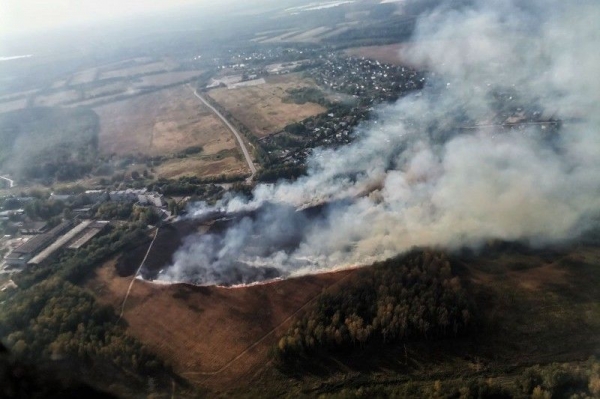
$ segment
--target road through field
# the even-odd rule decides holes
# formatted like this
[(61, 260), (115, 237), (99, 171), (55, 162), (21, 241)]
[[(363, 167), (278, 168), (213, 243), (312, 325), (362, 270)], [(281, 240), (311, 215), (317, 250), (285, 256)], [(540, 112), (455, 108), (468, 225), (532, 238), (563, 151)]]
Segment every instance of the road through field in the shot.
[(251, 179), (257, 172), (256, 168), (253, 163), (249, 153), (242, 139), (240, 134), (234, 126), (215, 108), (195, 90), (188, 84), (188, 85), (193, 91), (195, 96), (226, 124), (225, 125), (229, 128), (236, 138), (241, 148), (247, 163), (252, 173)]
[(118, 319), (121, 320), (123, 316), (125, 308), (126, 303), (132, 289), (133, 285), (146, 261), (151, 250), (158, 235), (159, 228), (157, 226), (154, 237), (151, 242), (145, 255), (140, 265), (134, 274), (123, 301), (120, 314)]
[(14, 185), (14, 181), (6, 177), (0, 176), (0, 179), (10, 182), (9, 183), (10, 188), (13, 188), (15, 184)]

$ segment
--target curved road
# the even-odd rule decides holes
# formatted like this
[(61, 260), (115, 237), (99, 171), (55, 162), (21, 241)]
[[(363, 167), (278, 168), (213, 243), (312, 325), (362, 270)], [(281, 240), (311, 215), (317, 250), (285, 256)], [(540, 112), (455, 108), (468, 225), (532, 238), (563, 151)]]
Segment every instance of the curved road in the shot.
[(10, 188), (13, 188), (15, 186), (14, 181), (6, 177), (0, 176), (0, 179), (10, 182), (9, 183)]
[(234, 126), (215, 108), (207, 101), (195, 90), (188, 84), (188, 85), (193, 91), (195, 96), (214, 113), (220, 118), (234, 135), (236, 138), (241, 148), (247, 163), (252, 173), (252, 175), (249, 180), (256, 174), (257, 170), (253, 163), (249, 153), (242, 139), (240, 134)]

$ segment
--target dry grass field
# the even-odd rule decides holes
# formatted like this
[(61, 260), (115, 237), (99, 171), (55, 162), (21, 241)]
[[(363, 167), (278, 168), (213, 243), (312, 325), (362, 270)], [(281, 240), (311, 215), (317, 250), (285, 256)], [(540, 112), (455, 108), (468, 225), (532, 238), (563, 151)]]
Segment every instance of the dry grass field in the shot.
[[(352, 272), (342, 272), (287, 280), (275, 283), (234, 289), (214, 287), (197, 287), (185, 285), (160, 285), (136, 280), (126, 305), (124, 315), (128, 328), (128, 332), (143, 342), (173, 366), (174, 371), (196, 384), (215, 389), (227, 389), (241, 378), (248, 379), (269, 362), (268, 351), (296, 314), (303, 306), (321, 293), (323, 289), (341, 280)], [(131, 279), (118, 277), (115, 270), (115, 260), (102, 265), (86, 285), (102, 303), (110, 304), (119, 309)]]
[(119, 78), (134, 76), (136, 75), (156, 72), (165, 71), (172, 69), (173, 65), (165, 61), (160, 61), (152, 63), (145, 64), (132, 66), (104, 71), (100, 75), (100, 79)]
[(278, 132), (287, 125), (327, 111), (320, 105), (312, 103), (299, 104), (282, 102), (290, 95), (285, 91), (292, 88), (317, 87), (312, 80), (302, 78), (295, 74), (269, 77), (266, 84), (229, 90), (225, 88), (216, 89), (209, 92), (209, 96), (231, 113), (231, 115), (245, 125), (255, 135), (260, 138)]
[(86, 96), (92, 96), (97, 97), (109, 95), (117, 93), (125, 92), (126, 90), (130, 89), (131, 85), (129, 81), (120, 81), (101, 85), (98, 85), (92, 89), (86, 90)]
[(189, 156), (186, 158), (175, 158), (167, 161), (154, 168), (158, 178), (176, 179), (182, 177), (194, 176), (209, 177), (215, 177), (224, 174), (229, 176), (250, 173), (247, 165), (242, 159), (241, 155), (237, 149), (233, 150), (224, 150), (214, 155), (208, 155)]
[(203, 71), (181, 71), (177, 72), (171, 72), (165, 73), (146, 76), (142, 77), (140, 82), (135, 85), (138, 86), (164, 86), (182, 82), (201, 75)]
[(69, 102), (75, 101), (79, 99), (80, 95), (77, 91), (73, 90), (63, 90), (50, 94), (46, 95), (42, 95), (36, 96), (35, 101), (35, 106), (57, 106)]
[(353, 48), (346, 50), (345, 53), (350, 56), (367, 58), (376, 60), (387, 64), (398, 65), (402, 64), (402, 60), (400, 56), (400, 51), (404, 45), (402, 44), (393, 44), (389, 45), (371, 46)]
[(98, 75), (98, 71), (97, 68), (94, 68), (90, 69), (79, 72), (72, 76), (71, 80), (69, 82), (70, 85), (76, 85), (88, 83), (92, 82), (96, 79)]
[(25, 108), (27, 101), (26, 99), (18, 99), (13, 101), (1, 102), (0, 105), (0, 113), (13, 111)]
[(153, 156), (174, 154), (193, 146), (202, 146), (203, 150), (200, 154), (190, 155), (185, 158), (173, 158), (157, 166), (155, 172), (157, 177), (174, 178), (185, 176), (209, 177), (223, 174), (236, 175), (248, 173), (248, 168), (237, 148), (237, 142), (232, 134), (218, 117), (200, 103), (189, 87), (184, 85), (167, 89), (100, 106), (94, 109), (100, 117), (101, 130), (99, 137), (100, 153), (121, 155), (132, 154), (140, 154)]
[(179, 86), (100, 106), (94, 109), (100, 117), (101, 128), (99, 140), (100, 151), (105, 154), (115, 153), (119, 155), (132, 154), (163, 155), (177, 152), (192, 146), (203, 146), (206, 156), (237, 147), (235, 138), (219, 119), (200, 103), (188, 86)]

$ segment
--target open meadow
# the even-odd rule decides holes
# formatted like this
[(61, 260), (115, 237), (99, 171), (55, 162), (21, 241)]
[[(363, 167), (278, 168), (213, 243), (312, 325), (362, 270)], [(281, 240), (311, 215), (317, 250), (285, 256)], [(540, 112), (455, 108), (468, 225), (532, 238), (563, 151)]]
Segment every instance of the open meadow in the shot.
[(233, 89), (221, 88), (209, 91), (208, 95), (235, 118), (248, 128), (256, 137), (261, 138), (278, 132), (288, 125), (322, 113), (327, 110), (322, 106), (314, 103), (297, 104), (293, 102), (284, 102), (290, 95), (288, 91), (292, 89), (317, 87), (313, 81), (294, 74), (277, 76), (269, 77), (264, 84)]
[(237, 156), (235, 138), (223, 123), (208, 109), (201, 104), (188, 86), (183, 85), (138, 96), (127, 101), (115, 102), (94, 108), (100, 117), (99, 149), (102, 154), (163, 156), (172, 155), (191, 147), (202, 147), (202, 154), (180, 158), (174, 158), (160, 165), (157, 170), (159, 177), (175, 178), (181, 176), (212, 176), (222, 174), (243, 174), (247, 168), (241, 158)]

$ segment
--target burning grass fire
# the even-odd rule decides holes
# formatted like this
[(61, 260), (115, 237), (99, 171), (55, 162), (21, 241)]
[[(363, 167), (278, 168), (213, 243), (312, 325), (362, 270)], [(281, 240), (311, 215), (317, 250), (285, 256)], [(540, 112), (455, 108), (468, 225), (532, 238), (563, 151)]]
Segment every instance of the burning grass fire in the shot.
[[(187, 227), (189, 233), (177, 235), (178, 243), (161, 262), (162, 274), (149, 266), (146, 274), (161, 281), (188, 282), (203, 285), (236, 285), (325, 271), (350, 265), (362, 265), (402, 253), (414, 247), (476, 248), (490, 239), (518, 241), (531, 245), (542, 245), (570, 240), (595, 225), (600, 206), (600, 143), (598, 139), (600, 88), (596, 74), (600, 59), (597, 50), (600, 7), (592, 2), (576, 6), (563, 2), (555, 8), (542, 5), (525, 8), (506, 2), (490, 4), (477, 2), (461, 11), (430, 13), (418, 22), (413, 45), (401, 55), (412, 65), (423, 65), (429, 72), (425, 89), (376, 110), (371, 122), (358, 127), (355, 142), (341, 148), (316, 150), (308, 161), (308, 174), (295, 181), (255, 187), (252, 200), (230, 197), (213, 207), (197, 204), (189, 209), (189, 217), (178, 225), (203, 224), (208, 215), (223, 212), (222, 218), (211, 224), (206, 233), (200, 234)], [(566, 122), (546, 124), (550, 116)], [(305, 204), (325, 204), (312, 207)]]

